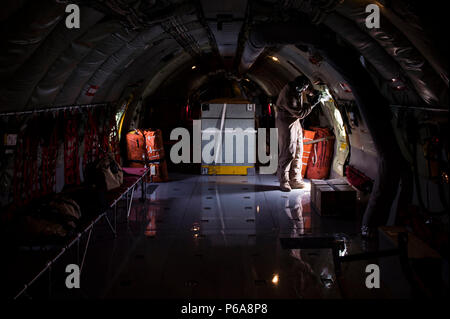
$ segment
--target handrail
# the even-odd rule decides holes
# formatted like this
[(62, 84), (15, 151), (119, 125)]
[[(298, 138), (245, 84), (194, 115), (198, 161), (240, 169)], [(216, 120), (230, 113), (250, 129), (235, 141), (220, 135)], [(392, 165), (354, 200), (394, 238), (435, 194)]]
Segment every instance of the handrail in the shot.
[(53, 107), (42, 108), (30, 110), (14, 112), (10, 112), (0, 113), (0, 116), (13, 116), (18, 115), (31, 114), (49, 112), (54, 112), (64, 110), (73, 110), (85, 108), (90, 108), (104, 106), (106, 106), (110, 103), (98, 103), (96, 104), (74, 105), (56, 107), (52, 108)]

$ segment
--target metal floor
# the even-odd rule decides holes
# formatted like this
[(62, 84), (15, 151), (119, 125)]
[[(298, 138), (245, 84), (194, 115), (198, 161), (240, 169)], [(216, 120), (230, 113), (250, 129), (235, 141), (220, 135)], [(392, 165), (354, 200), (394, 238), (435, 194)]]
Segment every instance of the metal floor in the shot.
[(279, 190), (276, 177), (272, 175), (242, 176), (211, 176), (171, 174), (171, 182), (161, 183), (144, 203), (135, 198), (129, 220), (121, 222), (117, 238), (113, 238), (105, 227), (104, 235), (95, 240), (89, 248), (81, 283), (81, 289), (69, 290), (63, 288), (54, 290), (53, 297), (60, 298), (244, 298), (370, 298), (386, 297), (389, 293), (381, 289), (368, 290), (365, 286), (365, 263), (353, 263), (344, 266), (342, 279), (336, 280), (330, 249), (282, 249), (279, 238), (311, 234), (319, 236), (327, 234), (337, 234), (347, 239), (347, 252), (359, 252), (364, 248), (357, 234), (358, 226), (356, 221), (321, 218), (310, 209), (309, 182), (305, 189), (284, 193)]

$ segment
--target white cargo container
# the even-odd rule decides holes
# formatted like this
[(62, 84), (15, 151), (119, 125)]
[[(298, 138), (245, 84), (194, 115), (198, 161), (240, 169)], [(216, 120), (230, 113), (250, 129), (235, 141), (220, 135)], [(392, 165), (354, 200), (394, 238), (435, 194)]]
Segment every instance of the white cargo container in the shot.
[(202, 146), (202, 169), (201, 173), (207, 175), (254, 175), (256, 158), (256, 141), (255, 118), (255, 105), (244, 101), (230, 101), (222, 103), (212, 102), (202, 104), (201, 116)]

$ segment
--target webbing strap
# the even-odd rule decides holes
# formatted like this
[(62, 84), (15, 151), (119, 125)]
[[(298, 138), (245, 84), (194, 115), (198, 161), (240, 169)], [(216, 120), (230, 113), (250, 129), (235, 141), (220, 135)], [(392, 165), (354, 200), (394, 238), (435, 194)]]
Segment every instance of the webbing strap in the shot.
[(38, 148), (39, 142), (38, 138), (40, 134), (36, 134), (35, 130), (37, 120), (34, 116), (29, 122), (27, 128), (19, 134), (13, 180), (13, 201), (14, 205), (19, 206), (26, 205), (34, 198), (38, 196), (39, 189), (38, 184), (37, 150)]
[(102, 133), (100, 137), (101, 145), (101, 151), (99, 155), (100, 158), (102, 158), (111, 150), (110, 141), (111, 125), (110, 121), (107, 120), (105, 115), (104, 113), (102, 117), (104, 120), (102, 124)]
[(80, 184), (79, 164), (78, 149), (78, 138), (77, 123), (77, 119), (74, 114), (69, 114), (66, 111), (64, 115), (65, 119), (65, 125), (64, 148), (64, 170), (65, 184), (68, 185)]
[(56, 171), (57, 149), (58, 149), (57, 144), (58, 141), (57, 136), (57, 126), (55, 125), (54, 129), (51, 136), (48, 146), (42, 146), (42, 168), (41, 189), (40, 191), (41, 195), (45, 195), (51, 193), (55, 191), (56, 179)]
[(84, 171), (87, 164), (92, 162), (98, 159), (98, 151), (99, 137), (97, 133), (97, 125), (94, 120), (91, 110), (88, 110), (88, 120), (85, 133), (84, 140), (85, 147), (83, 157), (83, 165)]
[(147, 154), (146, 137), (144, 131), (140, 130), (135, 130), (138, 132), (141, 134), (142, 134), (144, 141), (144, 151), (145, 161), (144, 165), (145, 164), (149, 162), (148, 154)]

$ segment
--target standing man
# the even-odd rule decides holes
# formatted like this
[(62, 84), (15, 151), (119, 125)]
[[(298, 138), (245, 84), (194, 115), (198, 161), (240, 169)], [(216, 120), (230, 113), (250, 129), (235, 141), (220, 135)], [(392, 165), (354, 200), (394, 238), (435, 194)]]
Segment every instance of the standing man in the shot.
[(305, 184), (302, 180), (301, 171), (302, 167), (303, 139), (302, 128), (299, 120), (305, 118), (319, 102), (321, 97), (318, 91), (313, 88), (309, 80), (306, 76), (302, 75), (296, 78), (284, 86), (278, 97), (276, 105), (277, 109), (276, 120), (276, 125), (278, 132), (279, 157), (277, 174), (280, 182), (281, 191), (288, 192), (292, 189), (303, 188)]

